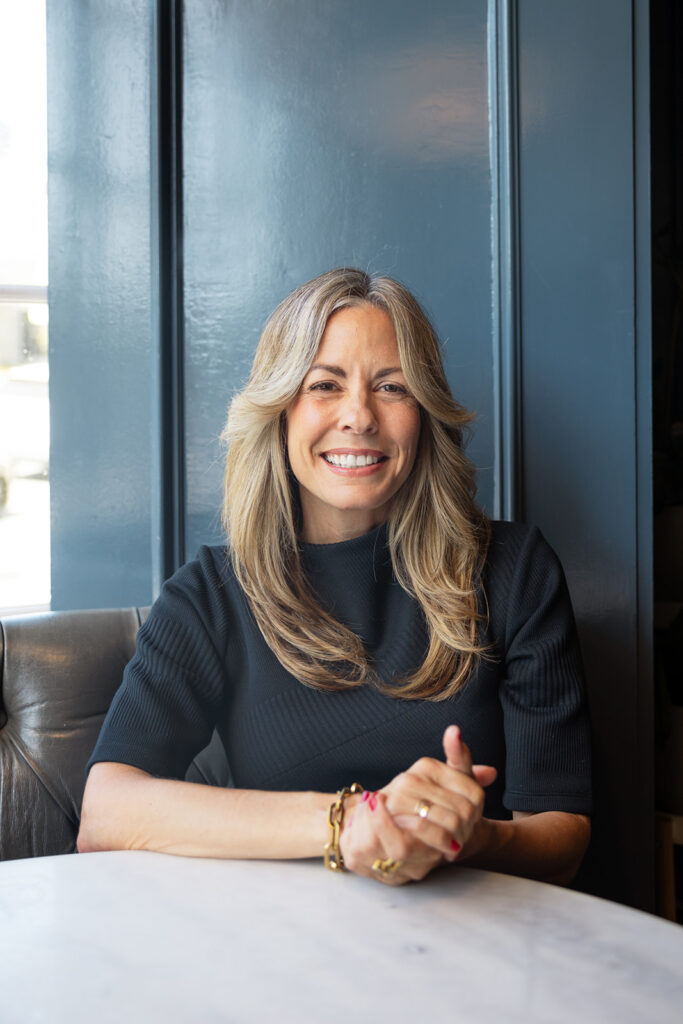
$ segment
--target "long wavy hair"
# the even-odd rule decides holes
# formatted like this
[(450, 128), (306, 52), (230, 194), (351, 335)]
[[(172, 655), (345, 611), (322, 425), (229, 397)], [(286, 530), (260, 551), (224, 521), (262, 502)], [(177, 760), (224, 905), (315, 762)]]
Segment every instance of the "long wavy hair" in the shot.
[[(338, 690), (370, 682), (395, 698), (443, 700), (461, 689), (485, 649), (481, 642), (477, 586), (489, 539), (488, 519), (475, 503), (475, 473), (463, 450), (464, 432), (473, 416), (452, 397), (444, 372), (438, 339), (427, 317), (409, 290), (394, 280), (343, 267), (323, 274), (289, 294), (270, 316), (261, 335), (248, 383), (232, 400), (223, 437), (227, 445), (223, 515), (234, 572), (245, 593), (262, 634), (281, 664), (305, 685), (324, 690)], [(375, 679), (360, 638), (320, 606), (304, 573), (300, 557), (298, 489), (288, 464), (285, 416), (313, 362), (330, 316), (339, 310), (368, 303), (386, 312), (393, 321), (402, 371), (421, 412), (420, 436), (414, 466), (392, 501), (388, 523), (388, 539), (394, 575), (402, 587), (419, 603), (427, 622), (429, 644), (424, 661), (412, 675), (389, 683)]]

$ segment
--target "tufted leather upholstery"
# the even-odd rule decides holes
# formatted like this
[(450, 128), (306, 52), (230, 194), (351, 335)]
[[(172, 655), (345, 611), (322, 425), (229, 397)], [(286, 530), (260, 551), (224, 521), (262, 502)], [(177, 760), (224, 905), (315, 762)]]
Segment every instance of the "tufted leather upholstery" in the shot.
[[(149, 609), (131, 609), (52, 612), (0, 619), (0, 860), (75, 852), (86, 766), (104, 717), (122, 677), (123, 669), (135, 650), (135, 634)], [(190, 781), (229, 786), (228, 764), (216, 733), (208, 747), (196, 758), (185, 777)]]

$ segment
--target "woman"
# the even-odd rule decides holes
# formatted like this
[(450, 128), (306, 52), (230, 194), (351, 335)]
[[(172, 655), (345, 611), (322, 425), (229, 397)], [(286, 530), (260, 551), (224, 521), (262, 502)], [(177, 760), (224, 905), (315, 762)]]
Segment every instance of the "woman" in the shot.
[[(79, 851), (135, 847), (188, 855), (241, 858), (325, 857), (325, 862), (393, 885), (422, 878), (438, 865), (453, 860), (556, 882), (571, 880), (589, 843), (589, 750), (578, 645), (562, 569), (538, 531), (507, 523), (489, 523), (474, 502), (474, 472), (463, 452), (462, 435), (470, 416), (450, 395), (434, 331), (414, 298), (396, 281), (344, 268), (320, 275), (284, 300), (265, 326), (246, 388), (233, 400), (228, 418), (224, 518), (230, 548), (204, 548), (166, 584), (138, 638), (137, 649), (101, 730), (84, 796)], [(223, 740), (236, 788), (222, 789), (181, 782), (192, 759), (208, 741), (215, 726)]]

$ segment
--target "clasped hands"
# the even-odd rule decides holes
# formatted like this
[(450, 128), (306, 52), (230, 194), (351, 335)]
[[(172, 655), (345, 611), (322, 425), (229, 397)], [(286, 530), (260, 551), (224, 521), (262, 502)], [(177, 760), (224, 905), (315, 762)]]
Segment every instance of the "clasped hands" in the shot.
[(471, 756), (457, 726), (451, 725), (444, 732), (443, 743), (445, 762), (426, 757), (421, 758), (375, 794), (358, 798), (348, 807), (340, 840), (340, 849), (347, 870), (394, 885), (422, 879), (438, 865), (455, 860), (471, 851), (484, 806), (484, 788), (493, 782), (497, 773), (493, 766), (472, 765)]

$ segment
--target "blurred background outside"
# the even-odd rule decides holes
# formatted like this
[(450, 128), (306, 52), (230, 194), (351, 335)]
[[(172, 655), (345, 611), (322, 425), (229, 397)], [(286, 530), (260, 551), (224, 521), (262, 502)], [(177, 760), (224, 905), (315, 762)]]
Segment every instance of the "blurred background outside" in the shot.
[(48, 608), (50, 603), (50, 551), (47, 242), (47, 148), (45, 0), (0, 0), (0, 611)]

